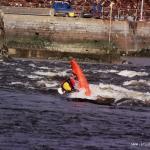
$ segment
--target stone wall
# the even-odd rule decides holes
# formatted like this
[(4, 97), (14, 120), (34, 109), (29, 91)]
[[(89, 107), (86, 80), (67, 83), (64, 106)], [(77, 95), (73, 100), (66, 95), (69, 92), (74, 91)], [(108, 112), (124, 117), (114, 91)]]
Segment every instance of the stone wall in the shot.
[(93, 19), (81, 18), (58, 17), (46, 16), (24, 15), (5, 14), (4, 17), (5, 26), (7, 33), (7, 35), (24, 36), (28, 36), (37, 34), (41, 36), (53, 39), (55, 41), (64, 41), (64, 42), (68, 41), (95, 40), (108, 40), (110, 35), (112, 35), (110, 37), (111, 41), (115, 42), (117, 45), (121, 50), (132, 51), (138, 50), (142, 48), (150, 48), (150, 22), (139, 22), (135, 23), (135, 27), (129, 28), (129, 23), (126, 21), (112, 21), (111, 32), (111, 34), (110, 33), (110, 24), (108, 20)]

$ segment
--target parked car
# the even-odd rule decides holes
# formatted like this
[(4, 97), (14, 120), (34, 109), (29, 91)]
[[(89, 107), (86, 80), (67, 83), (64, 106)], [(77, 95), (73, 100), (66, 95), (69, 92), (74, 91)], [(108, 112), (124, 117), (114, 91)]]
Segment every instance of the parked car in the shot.
[(73, 9), (69, 3), (67, 2), (59, 1), (55, 1), (53, 5), (54, 12), (54, 16), (65, 16), (63, 17), (67, 16), (71, 17), (75, 17), (75, 13)]

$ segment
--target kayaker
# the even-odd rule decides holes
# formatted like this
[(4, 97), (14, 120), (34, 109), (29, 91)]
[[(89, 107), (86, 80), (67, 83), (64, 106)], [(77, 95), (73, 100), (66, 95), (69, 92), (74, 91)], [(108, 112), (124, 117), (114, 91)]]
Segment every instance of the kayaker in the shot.
[(61, 85), (61, 86), (58, 90), (59, 93), (61, 94), (70, 93), (77, 90), (76, 87), (76, 83), (77, 85), (76, 81), (77, 82), (72, 75), (71, 77), (67, 79), (64, 81), (63, 82)]

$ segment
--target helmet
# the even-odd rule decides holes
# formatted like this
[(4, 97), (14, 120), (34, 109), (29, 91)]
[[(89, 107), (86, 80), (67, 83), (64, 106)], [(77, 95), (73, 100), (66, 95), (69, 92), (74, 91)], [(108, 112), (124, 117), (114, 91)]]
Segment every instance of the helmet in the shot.
[(62, 86), (62, 87), (65, 91), (70, 92), (72, 91), (72, 89), (69, 83), (68, 82), (64, 82)]

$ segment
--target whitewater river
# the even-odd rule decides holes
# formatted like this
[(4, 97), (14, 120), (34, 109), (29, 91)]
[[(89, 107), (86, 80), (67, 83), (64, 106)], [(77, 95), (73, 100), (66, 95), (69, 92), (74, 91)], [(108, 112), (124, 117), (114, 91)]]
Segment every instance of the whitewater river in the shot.
[[(71, 70), (68, 62), (54, 61), (21, 60), (22, 59), (9, 62), (0, 61), (0, 149), (5, 150), (86, 150), (119, 150), (150, 149), (150, 71), (150, 67), (148, 64), (144, 65), (137, 64), (127, 65), (103, 64), (90, 64), (82, 63), (80, 65), (88, 79), (90, 83), (90, 87), (92, 91), (92, 97), (85, 97), (83, 92), (75, 93), (66, 96), (62, 96), (57, 93), (57, 89), (63, 80), (71, 75)], [(94, 101), (99, 96), (113, 98), (114, 102), (109, 105), (100, 105), (87, 102), (77, 102), (76, 99), (87, 99)]]

